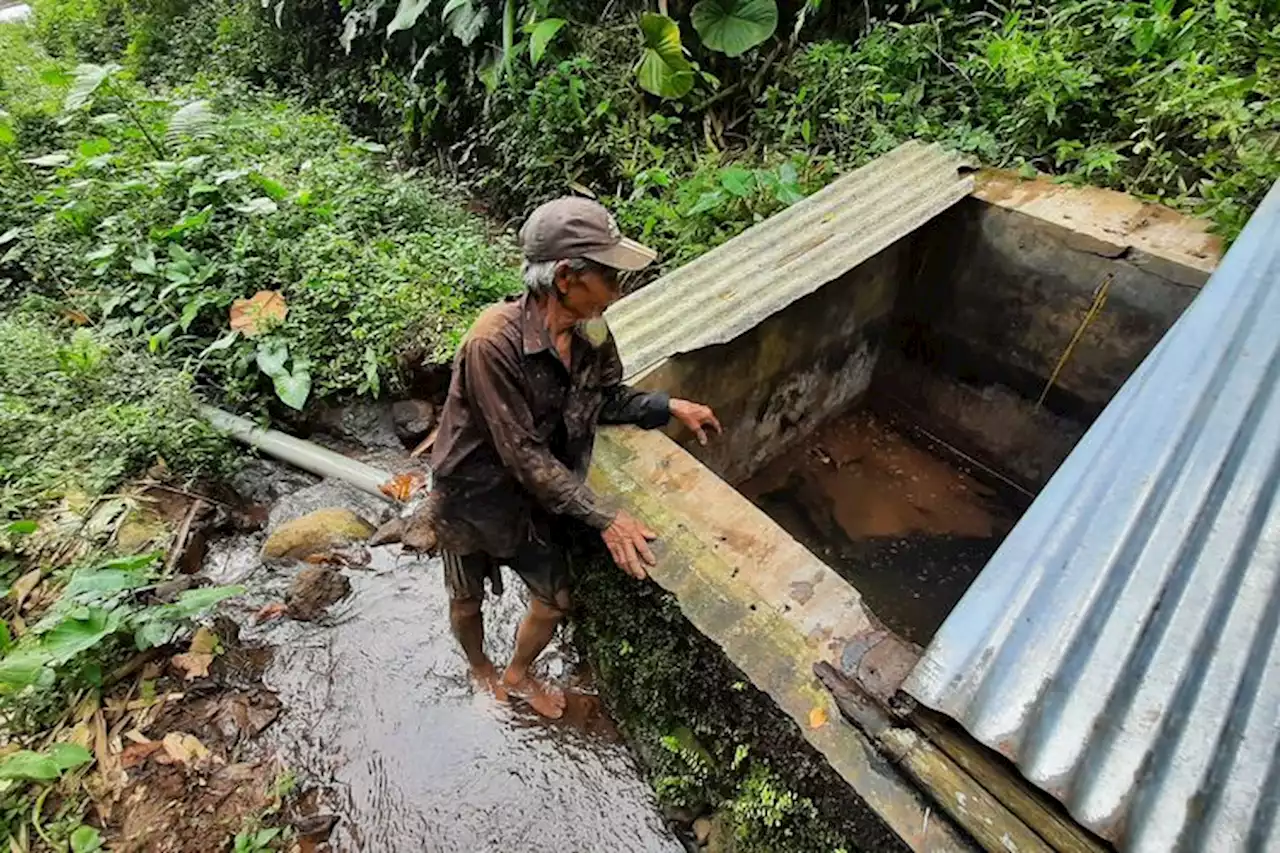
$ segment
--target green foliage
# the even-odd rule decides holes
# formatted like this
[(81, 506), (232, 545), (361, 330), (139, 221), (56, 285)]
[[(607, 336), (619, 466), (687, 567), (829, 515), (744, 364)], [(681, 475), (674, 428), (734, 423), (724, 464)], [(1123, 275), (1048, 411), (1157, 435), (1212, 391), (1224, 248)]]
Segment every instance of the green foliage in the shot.
[(640, 26), (644, 42), (643, 50), (636, 71), (640, 86), (646, 91), (663, 98), (681, 98), (692, 89), (695, 79), (693, 68), (685, 57), (678, 24), (666, 15), (646, 13), (641, 18)]
[(723, 53), (730, 57), (737, 57), (763, 43), (773, 36), (778, 24), (778, 10), (775, 0), (701, 0), (692, 9), (691, 20), (703, 43), (709, 49)]
[(71, 326), (36, 314), (0, 314), (0, 518), (28, 515), (71, 491), (91, 499), (114, 488), (126, 477), (161, 459), (192, 477), (221, 471), (227, 444), (200, 417), (189, 376), (130, 344), (127, 336)]
[[(396, 386), (401, 377), (395, 356), (409, 349), (431, 358), (444, 359), (477, 309), (517, 286), (509, 254), (491, 245), (483, 225), (463, 212), (458, 198), (437, 180), (389, 174), (379, 162), (378, 146), (354, 139), (329, 117), (228, 90), (211, 90), (178, 108), (119, 77), (118, 67), (83, 65), (75, 74), (61, 131), (18, 149), (23, 161), (0, 168), (0, 232), (7, 238), (0, 261), (0, 293), (10, 299), (37, 293), (86, 318), (114, 339), (138, 341), (239, 403), (256, 401), (266, 391), (298, 409), (314, 394), (374, 392)], [(233, 302), (262, 289), (280, 291), (289, 305), (288, 319), (259, 341), (228, 335), (227, 313)]]
[(1173, 0), (1151, 3), (1078, 2), (1016, 3), (1000, 13), (992, 27), (990, 13), (967, 15), (948, 8), (909, 24), (879, 23), (854, 46), (830, 42), (809, 46), (790, 59), (756, 115), (777, 143), (835, 152), (843, 164), (856, 164), (912, 136), (941, 140), (997, 166), (1027, 164), (1043, 172), (1121, 189), (1211, 216), (1228, 236), (1234, 235), (1280, 171), (1280, 19), (1277, 10), (1255, 0), (1203, 0), (1175, 7)]

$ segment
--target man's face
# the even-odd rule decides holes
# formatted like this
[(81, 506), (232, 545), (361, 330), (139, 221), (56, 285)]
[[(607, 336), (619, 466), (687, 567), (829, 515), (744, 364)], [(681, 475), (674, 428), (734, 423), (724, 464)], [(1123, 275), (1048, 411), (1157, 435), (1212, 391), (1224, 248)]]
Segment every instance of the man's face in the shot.
[(588, 320), (601, 317), (607, 308), (622, 295), (617, 271), (607, 267), (593, 264), (583, 271), (572, 271), (564, 264), (557, 270), (556, 283), (561, 295), (561, 303), (579, 320)]

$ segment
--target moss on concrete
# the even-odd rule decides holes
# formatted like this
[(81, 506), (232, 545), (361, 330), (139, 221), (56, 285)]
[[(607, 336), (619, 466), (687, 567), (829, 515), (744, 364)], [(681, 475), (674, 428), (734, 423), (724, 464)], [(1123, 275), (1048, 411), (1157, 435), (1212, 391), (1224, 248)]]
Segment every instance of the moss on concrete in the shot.
[(901, 850), (903, 846), (804, 739), (796, 724), (729, 662), (720, 649), (690, 625), (674, 598), (652, 583), (639, 584), (624, 576), (599, 550), (586, 544), (580, 549), (576, 582), (579, 612), (574, 624), (574, 638), (594, 666), (601, 693), (628, 740), (638, 752), (658, 796), (670, 814), (688, 822), (699, 815), (719, 812), (717, 824), (730, 831), (713, 841), (720, 850), (769, 851)]

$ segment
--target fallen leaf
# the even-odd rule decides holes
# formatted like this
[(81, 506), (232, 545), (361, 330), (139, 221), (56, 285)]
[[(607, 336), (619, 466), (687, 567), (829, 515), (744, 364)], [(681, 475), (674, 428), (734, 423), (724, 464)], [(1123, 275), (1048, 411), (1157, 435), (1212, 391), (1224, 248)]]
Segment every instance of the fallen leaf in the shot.
[(427, 480), (425, 474), (415, 471), (398, 474), (379, 487), (381, 492), (392, 499), (402, 502), (406, 501), (426, 485)]
[(811, 728), (815, 729), (820, 728), (828, 722), (828, 715), (825, 709), (821, 707), (813, 707), (809, 713), (809, 723)]
[(173, 656), (171, 660), (173, 665), (184, 673), (184, 680), (192, 680), (196, 678), (209, 678), (209, 667), (214, 659), (214, 654), (184, 653)]
[(145, 736), (142, 732), (135, 728), (125, 732), (124, 737), (136, 744), (152, 743), (153, 741)]
[(288, 310), (284, 297), (277, 291), (262, 290), (255, 294), (251, 299), (236, 299), (230, 310), (230, 326), (232, 330), (240, 331), (247, 337), (254, 337), (266, 331), (286, 318)]
[(201, 626), (196, 632), (190, 644), (188, 651), (194, 654), (211, 654), (215, 653), (219, 639), (216, 633), (206, 627)]
[(165, 745), (158, 741), (149, 741), (144, 743), (131, 743), (125, 747), (119, 758), (121, 765), (124, 769), (130, 769), (141, 764), (154, 753)]
[(284, 615), (287, 610), (287, 605), (282, 602), (273, 602), (266, 605), (259, 610), (255, 616), (255, 622), (259, 623), (271, 620)]
[(39, 583), (42, 576), (42, 571), (36, 568), (21, 576), (13, 585), (10, 591), (16, 602), (16, 610), (20, 611), (24, 601)]
[(81, 311), (74, 309), (63, 309), (64, 317), (77, 326), (83, 326), (90, 323), (90, 319), (88, 315)]
[(209, 756), (209, 751), (200, 740), (190, 734), (179, 732), (171, 732), (164, 737), (162, 744), (164, 751), (170, 760), (170, 763), (177, 762), (188, 766)]

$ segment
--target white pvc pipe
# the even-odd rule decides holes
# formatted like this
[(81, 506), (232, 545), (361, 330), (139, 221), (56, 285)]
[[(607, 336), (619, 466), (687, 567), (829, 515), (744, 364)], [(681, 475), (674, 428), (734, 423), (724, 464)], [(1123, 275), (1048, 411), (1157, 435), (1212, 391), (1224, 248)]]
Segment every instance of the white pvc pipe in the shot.
[(392, 501), (379, 487), (393, 478), (391, 474), (306, 441), (275, 430), (262, 429), (245, 419), (209, 406), (201, 406), (202, 411), (208, 421), (217, 428), (225, 431), (235, 438), (277, 459), (319, 476), (336, 478), (349, 483), (364, 492)]

